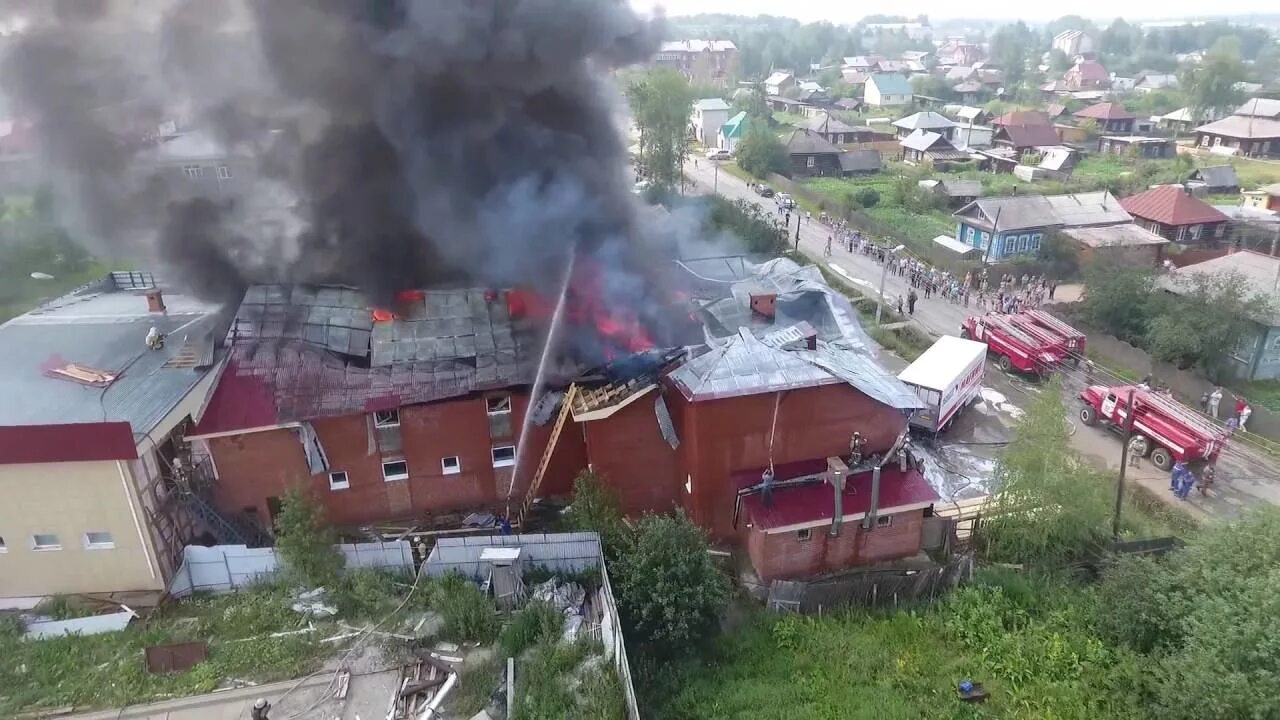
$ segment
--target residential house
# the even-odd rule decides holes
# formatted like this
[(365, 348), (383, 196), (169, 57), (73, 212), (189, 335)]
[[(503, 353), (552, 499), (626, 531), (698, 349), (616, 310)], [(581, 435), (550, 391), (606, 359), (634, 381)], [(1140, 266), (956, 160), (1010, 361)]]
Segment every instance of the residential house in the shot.
[(992, 118), (983, 108), (965, 105), (949, 105), (944, 108), (945, 113), (955, 118), (957, 124), (962, 125), (966, 124), (979, 125), (984, 125)]
[(851, 176), (879, 172), (882, 167), (882, 158), (879, 150), (872, 149), (854, 149), (841, 152), (839, 158), (841, 175), (846, 177)]
[(946, 70), (943, 76), (944, 80), (950, 83), (960, 83), (973, 80), (978, 81), (978, 71), (969, 65), (957, 65)]
[(981, 84), (988, 90), (995, 93), (1004, 83), (1004, 71), (996, 68), (982, 68), (977, 71), (977, 80)]
[(912, 88), (906, 79), (900, 75), (875, 73), (869, 78), (864, 88), (864, 103), (869, 106), (876, 107), (896, 107), (910, 104), (912, 100)]
[(1064, 123), (1054, 123), (1053, 128), (1061, 143), (1081, 145), (1085, 144), (1089, 141), (1090, 134), (1088, 129), (1077, 126)]
[(829, 142), (838, 145), (850, 143), (866, 142), (874, 138), (877, 134), (869, 128), (850, 125), (824, 112), (816, 114), (801, 126), (816, 133)]
[(1068, 178), (1078, 161), (1079, 154), (1073, 149), (1065, 146), (1044, 146), (1036, 148), (1038, 159), (1034, 165), (1026, 164), (1037, 157), (1032, 155), (1022, 157), (1023, 161), (1014, 167), (1012, 171), (1015, 176), (1028, 182), (1033, 182), (1043, 180), (1064, 180)]
[(242, 195), (250, 191), (257, 164), (252, 154), (241, 148), (229, 149), (211, 135), (200, 130), (189, 131), (158, 136), (153, 143), (135, 156), (135, 171), (165, 178), (167, 187), (185, 197), (225, 198)]
[(838, 176), (842, 174), (840, 163), (840, 149), (816, 132), (805, 128), (796, 128), (783, 141), (791, 162), (791, 177), (798, 178), (820, 176)]
[(1133, 135), (1125, 136), (1112, 136), (1104, 135), (1099, 137), (1098, 144), (1098, 152), (1108, 154), (1147, 159), (1166, 158), (1173, 158), (1176, 154), (1176, 147), (1173, 138), (1146, 137)]
[(1198, 146), (1208, 149), (1222, 148), (1246, 156), (1280, 158), (1280, 100), (1253, 98), (1227, 117), (1195, 128)]
[(973, 125), (958, 125), (953, 131), (951, 140), (958, 149), (978, 148), (989, 147), (992, 143), (994, 130), (991, 126)]
[(1189, 132), (1197, 126), (1216, 119), (1217, 114), (1210, 110), (1204, 110), (1199, 113), (1193, 113), (1190, 108), (1184, 107), (1158, 117), (1157, 126), (1164, 130), (1177, 133)]
[(1035, 151), (1038, 147), (1056, 146), (1061, 143), (1053, 127), (1048, 125), (1032, 125), (1007, 125), (996, 127), (991, 141), (993, 145), (1012, 148), (1018, 156)]
[(795, 114), (804, 115), (806, 109), (812, 107), (810, 103), (781, 96), (770, 95), (766, 97), (766, 102), (770, 109), (776, 112), (787, 112)]
[(1239, 191), (1239, 182), (1234, 166), (1224, 164), (1198, 168), (1189, 175), (1186, 185), (1192, 189), (1201, 189), (1210, 193), (1233, 193)]
[(962, 102), (967, 104), (979, 102), (988, 95), (987, 87), (976, 80), (967, 80), (952, 86), (952, 91), (958, 98)]
[(1134, 216), (1135, 222), (1168, 240), (1185, 244), (1217, 244), (1224, 237), (1228, 217), (1180, 186), (1168, 185), (1156, 187), (1144, 192), (1124, 198), (1120, 201), (1125, 210)]
[(1117, 76), (1113, 72), (1110, 78), (1110, 91), (1113, 93), (1126, 93), (1134, 91), (1138, 82), (1137, 78)]
[(203, 503), (206, 452), (186, 441), (186, 430), (204, 406), (224, 355), (214, 344), (226, 331), (225, 321), (219, 324), (220, 307), (182, 295), (144, 271), (112, 273), (0, 325), (0, 461), (0, 597), (15, 598), (65, 594), (131, 592), (163, 593), (179, 564), (183, 546), (206, 537), (213, 519), (196, 511)]
[(1168, 240), (1134, 223), (1123, 223), (1114, 225), (1096, 227), (1064, 228), (1060, 233), (1075, 243), (1078, 261), (1081, 266), (1096, 262), (1132, 264), (1155, 268), (1161, 265)]
[(779, 96), (796, 87), (797, 82), (795, 77), (792, 73), (784, 71), (774, 71), (764, 82), (765, 91), (767, 95), (774, 96)]
[(1097, 124), (1098, 132), (1115, 134), (1132, 133), (1137, 116), (1125, 109), (1123, 105), (1115, 102), (1103, 102), (1092, 105), (1074, 113), (1074, 117), (1080, 122), (1092, 120)]
[(867, 80), (869, 79), (872, 73), (868, 71), (850, 68), (842, 68), (841, 73), (842, 81), (847, 85), (854, 89), (864, 88)]
[(956, 211), (957, 227), (956, 239), (984, 251), (990, 260), (998, 261), (1019, 255), (1038, 253), (1048, 234), (1067, 228), (1097, 227), (1131, 222), (1132, 218), (1108, 191), (1059, 195), (1022, 195), (980, 198)]
[(1280, 314), (1274, 309), (1279, 307), (1276, 278), (1280, 276), (1280, 258), (1248, 250), (1242, 250), (1177, 269), (1157, 280), (1161, 288), (1175, 294), (1187, 294), (1194, 288), (1197, 276), (1217, 276), (1232, 275), (1244, 278), (1250, 295), (1259, 295), (1270, 300), (1270, 307), (1265, 314), (1249, 318), (1252, 322), (1253, 331), (1244, 337), (1236, 348), (1230, 349), (1229, 355), (1233, 363), (1234, 374), (1247, 381), (1272, 380), (1280, 378)]
[(835, 109), (848, 112), (858, 112), (862, 107), (862, 103), (860, 99), (850, 98), (842, 98), (833, 102), (832, 105)]
[(1242, 191), (1242, 207), (1257, 208), (1274, 211), (1280, 211), (1280, 183), (1274, 183), (1254, 190)]
[(1037, 111), (1020, 110), (1007, 112), (997, 117), (990, 122), (995, 127), (1010, 126), (1023, 126), (1036, 125), (1051, 126), (1052, 123), (1048, 115), (1043, 112)]
[(950, 140), (956, 123), (938, 113), (930, 111), (916, 113), (893, 122), (898, 138), (902, 139), (912, 134), (918, 130), (923, 130), (936, 133)]
[(944, 198), (949, 207), (957, 208), (973, 201), (984, 194), (981, 180), (964, 180), (952, 178), (944, 178), (942, 179), (931, 179), (918, 181), (919, 186)]
[(951, 67), (960, 65), (971, 66), (975, 63), (983, 60), (986, 56), (984, 51), (980, 45), (959, 40), (947, 40), (936, 50), (937, 66), (942, 67)]
[(705, 147), (716, 147), (721, 126), (728, 120), (731, 109), (728, 103), (719, 98), (699, 99), (694, 103), (690, 120), (694, 138)]
[(900, 54), (901, 59), (908, 61), (914, 61), (926, 64), (933, 58), (933, 53), (929, 51), (905, 51)]
[(745, 111), (741, 111), (724, 122), (719, 129), (717, 147), (735, 153), (739, 143), (745, 136), (747, 120)]
[(851, 56), (842, 58), (842, 69), (848, 69), (865, 73), (870, 74), (876, 71), (881, 61), (885, 59), (882, 55), (867, 55), (865, 56)]
[(1096, 50), (1095, 40), (1089, 34), (1082, 31), (1073, 29), (1060, 32), (1053, 38), (1051, 47), (1064, 53), (1069, 59), (1079, 55), (1093, 54)]
[(691, 40), (664, 41), (651, 62), (652, 66), (672, 68), (682, 73), (690, 82), (705, 85), (712, 85), (726, 89), (730, 87), (738, 73), (740, 58), (736, 45), (730, 40)]
[[(876, 64), (876, 73), (895, 73), (905, 76), (913, 72), (912, 68), (906, 61), (898, 60), (882, 60)], [(923, 71), (923, 65), (919, 66)]]
[(1159, 90), (1174, 89), (1178, 88), (1178, 79), (1176, 74), (1168, 73), (1161, 73), (1157, 74), (1145, 74), (1135, 86), (1134, 91), (1141, 93), (1148, 93)]
[(1061, 82), (1058, 86), (1057, 90), (1073, 92), (1091, 90), (1107, 90), (1110, 86), (1110, 75), (1101, 64), (1093, 61), (1082, 60), (1078, 62), (1064, 74)]
[(919, 165), (950, 161), (963, 161), (971, 158), (968, 152), (958, 150), (942, 134), (923, 130), (916, 130), (909, 137), (902, 139), (899, 143), (903, 150), (903, 159), (906, 163)]
[(1066, 106), (1060, 103), (1047, 103), (1044, 108), (1044, 114), (1048, 120), (1052, 122), (1057, 120), (1066, 114), (1067, 110)]

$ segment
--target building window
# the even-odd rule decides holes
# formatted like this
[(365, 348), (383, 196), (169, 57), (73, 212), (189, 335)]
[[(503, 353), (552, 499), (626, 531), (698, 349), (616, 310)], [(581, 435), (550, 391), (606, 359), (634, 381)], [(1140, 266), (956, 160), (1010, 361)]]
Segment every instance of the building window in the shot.
[(115, 548), (114, 542), (112, 536), (109, 532), (101, 531), (85, 532), (84, 542), (86, 549), (94, 550)]
[(400, 424), (398, 409), (392, 409), (383, 411), (375, 411), (374, 416), (375, 426), (380, 428), (385, 427), (398, 427)]
[(203, 173), (203, 167), (196, 165), (184, 166), (184, 171), (188, 178), (195, 179), (202, 177)]
[(510, 395), (494, 395), (485, 398), (486, 410), (489, 426), (490, 435), (492, 439), (505, 439), (513, 437), (512, 416), (512, 400)]
[(491, 396), (486, 398), (486, 410), (489, 415), (509, 414), (511, 411), (511, 398), (508, 394), (501, 396)]
[(884, 528), (891, 527), (893, 522), (893, 516), (889, 515), (881, 515), (876, 517), (876, 528)]
[(224, 165), (225, 166), (218, 166), (216, 170), (218, 179), (223, 181), (231, 179), (231, 175), (230, 168)]
[(7, 552), (7, 546), (2, 536), (0, 536), (0, 553), (4, 553)]
[(515, 466), (515, 447), (511, 445), (503, 446), (493, 447), (491, 451), (493, 467), (497, 468)]
[(1035, 252), (1038, 252), (1040, 249), (1043, 235), (1038, 233), (1031, 236), (1030, 245), (1030, 249)]
[(809, 169), (815, 167), (815, 160), (816, 160), (814, 156), (809, 156), (807, 159), (806, 164)]
[(797, 530), (796, 537), (797, 541), (803, 543), (809, 542), (811, 538), (811, 530), (812, 529), (808, 528)]
[(393, 461), (384, 461), (382, 464), (382, 469), (384, 480), (388, 482), (393, 481), (404, 480), (408, 478), (407, 460), (395, 460)]
[(460, 459), (456, 455), (442, 458), (441, 463), (442, 473), (445, 475), (450, 475), (459, 474), (461, 470)]
[(334, 471), (329, 474), (329, 486), (331, 490), (341, 490), (349, 488), (349, 478), (347, 472), (343, 471)]
[(61, 550), (62, 548), (57, 534), (33, 534), (33, 550), (44, 551)]

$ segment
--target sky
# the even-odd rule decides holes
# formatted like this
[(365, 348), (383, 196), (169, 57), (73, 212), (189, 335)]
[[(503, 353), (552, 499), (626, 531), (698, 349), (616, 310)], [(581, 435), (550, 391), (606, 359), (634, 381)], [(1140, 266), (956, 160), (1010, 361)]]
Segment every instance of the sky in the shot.
[[(749, 15), (766, 14), (793, 17), (806, 22), (822, 20), (838, 23), (853, 23), (870, 12), (895, 13), (911, 15), (926, 14), (932, 18), (985, 17), (1013, 22), (1019, 19), (1031, 21), (1047, 21), (1071, 13), (1093, 18), (1110, 19), (1117, 14), (1116, 0), (1075, 0), (1068, 6), (1051, 3), (1016, 4), (1016, 14), (1004, 12), (1015, 5), (1007, 0), (996, 0), (989, 4), (957, 3), (953, 0), (919, 0), (892, 8), (883, 8), (821, 0), (631, 0), (632, 6), (648, 12), (656, 6), (664, 7), (667, 15), (684, 15), (709, 12)], [(1123, 7), (1126, 19), (1155, 19), (1178, 18), (1201, 15), (1208, 10), (1216, 15), (1271, 12), (1275, 6), (1264, 0), (1217, 0), (1208, 6), (1201, 0), (1141, 0)]]

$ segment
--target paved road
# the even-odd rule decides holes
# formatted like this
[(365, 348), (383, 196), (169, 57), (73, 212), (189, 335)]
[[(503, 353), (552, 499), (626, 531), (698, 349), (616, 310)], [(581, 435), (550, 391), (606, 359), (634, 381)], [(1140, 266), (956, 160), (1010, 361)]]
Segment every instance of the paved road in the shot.
[[(1043, 387), (1024, 378), (989, 371), (985, 399), (969, 422), (958, 422), (939, 451), (938, 460), (946, 474), (959, 474), (962, 481), (955, 489), (960, 499), (985, 486), (976, 476), (992, 471), (992, 459), (998, 447), (984, 444), (1007, 439), (1011, 422)], [(1230, 518), (1259, 503), (1280, 504), (1280, 472), (1273, 461), (1240, 446), (1228, 448), (1220, 459), (1216, 489), (1207, 498), (1196, 493), (1181, 503), (1168, 494), (1168, 476), (1143, 460), (1125, 476), (1197, 516)], [(816, 220), (800, 223), (800, 250), (816, 262), (824, 262), (828, 268), (870, 297), (876, 297), (883, 267), (867, 256), (851, 254), (833, 245), (833, 257), (823, 258), (829, 230)], [(1119, 436), (1103, 427), (1085, 427), (1075, 420), (1076, 398), (1086, 381), (1082, 373), (1068, 370), (1062, 374), (1067, 405), (1072, 410), (1072, 446), (1097, 467), (1119, 471), (1121, 444)], [(716, 174), (713, 164), (703, 158), (696, 169), (692, 163), (685, 166), (686, 176), (695, 182), (694, 192), (716, 192), (730, 199), (741, 199), (757, 204), (769, 212), (777, 212), (774, 200), (756, 195), (743, 180), (723, 171)], [(940, 299), (924, 299), (921, 295), (912, 322), (933, 335), (956, 334), (963, 319), (974, 311)], [(900, 293), (905, 297), (908, 287), (904, 279), (891, 276), (885, 282), (885, 295), (893, 304)], [(797, 217), (793, 213), (789, 237), (794, 241)], [(887, 357), (884, 364), (897, 371), (899, 365)]]

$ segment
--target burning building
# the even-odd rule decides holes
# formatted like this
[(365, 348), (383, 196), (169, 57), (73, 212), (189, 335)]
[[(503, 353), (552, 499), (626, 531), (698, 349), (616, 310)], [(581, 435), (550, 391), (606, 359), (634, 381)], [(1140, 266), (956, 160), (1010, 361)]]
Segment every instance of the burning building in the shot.
[[(522, 291), (434, 290), (402, 294), (397, 310), (373, 310), (354, 289), (257, 286), (248, 290), (229, 333), (230, 359), (192, 436), (205, 444), (218, 474), (216, 500), (225, 512), (247, 512), (266, 524), (290, 483), (306, 483), (318, 492), (334, 522), (354, 525), (397, 519), (414, 522), (477, 511), (517, 514), (532, 486), (538, 495), (566, 495), (577, 472), (590, 467), (615, 489), (627, 514), (683, 508), (718, 541), (745, 543), (760, 576), (767, 579), (812, 574), (844, 566), (914, 555), (919, 551), (922, 521), (938, 495), (899, 456), (909, 413), (920, 405), (914, 394), (874, 362), (875, 345), (862, 333), (849, 302), (824, 284), (816, 270), (777, 260), (758, 266), (743, 263), (737, 276), (691, 292), (683, 309), (701, 322), (702, 341), (668, 349), (651, 349), (643, 330), (591, 312), (590, 286), (568, 294), (565, 322), (591, 329), (613, 362), (586, 370), (567, 338), (564, 352), (553, 352), (543, 381), (568, 392), (553, 391), (530, 408), (538, 350), (547, 325), (546, 301)], [(842, 484), (829, 487), (828, 457), (847, 463)], [(760, 480), (771, 468), (774, 485), (765, 492)], [(521, 438), (527, 412), (538, 416)]]

